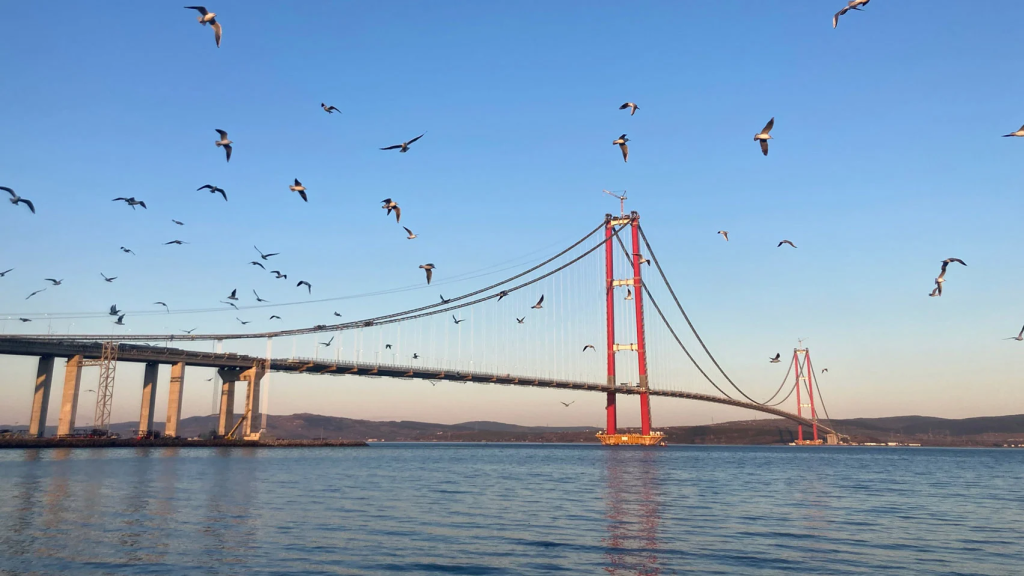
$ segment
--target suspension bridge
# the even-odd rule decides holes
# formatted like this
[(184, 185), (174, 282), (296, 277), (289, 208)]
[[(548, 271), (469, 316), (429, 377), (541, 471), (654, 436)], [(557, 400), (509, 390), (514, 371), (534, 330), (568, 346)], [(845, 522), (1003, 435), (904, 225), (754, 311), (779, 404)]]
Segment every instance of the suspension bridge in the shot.
[[(606, 394), (606, 425), (602, 442), (652, 444), (663, 440), (652, 428), (650, 396), (679, 398), (734, 406), (789, 419), (798, 425), (798, 442), (819, 443), (819, 431), (834, 432), (819, 422), (815, 397), (821, 400), (808, 349), (795, 348), (787, 373), (773, 396), (759, 402), (737, 385), (714, 357), (683, 308), (640, 223), (639, 213), (606, 215), (604, 221), (567, 248), (529, 268), (479, 289), (412, 309), (338, 323), (264, 332), (201, 334), (0, 334), (0, 354), (39, 357), (28, 434), (33, 437), (44, 436), (56, 357), (66, 361), (57, 436), (68, 436), (74, 433), (83, 368), (96, 365), (100, 369), (93, 426), (108, 428), (118, 362), (145, 363), (139, 434), (153, 431), (157, 379), (161, 365), (171, 366), (165, 435), (177, 436), (187, 367), (216, 369), (215, 393), (219, 404), (218, 434), (257, 438), (266, 425), (260, 384), (268, 373), (357, 376), (547, 388), (598, 392)], [(619, 396), (638, 397), (641, 426), (640, 434), (622, 434), (617, 423)], [(274, 341), (313, 338), (312, 357), (273, 357)], [(221, 351), (224, 341), (266, 340), (266, 355), (241, 354)], [(681, 319), (700, 349), (689, 349), (671, 319)], [(234, 412), (236, 385), (245, 382), (244, 411), (236, 420)], [(796, 412), (780, 407), (796, 393)], [(194, 349), (202, 342), (215, 343), (216, 352)], [(647, 306), (655, 312), (649, 321), (644, 313)], [(810, 440), (804, 439), (804, 427), (810, 428)], [(334, 358), (319, 355), (332, 349)], [(319, 339), (330, 333), (327, 344)]]

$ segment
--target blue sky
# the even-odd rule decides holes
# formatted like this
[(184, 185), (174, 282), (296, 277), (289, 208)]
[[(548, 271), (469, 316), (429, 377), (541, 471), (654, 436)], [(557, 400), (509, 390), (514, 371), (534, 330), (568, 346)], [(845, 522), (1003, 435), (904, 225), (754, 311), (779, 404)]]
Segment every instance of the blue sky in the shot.
[[(822, 385), (834, 417), (917, 413), (957, 417), (1021, 412), (1020, 343), (1004, 340), (1024, 324), (1016, 221), (1023, 208), (1019, 170), (1024, 141), (998, 137), (1024, 124), (1018, 61), (1022, 46), (1014, 28), (1024, 11), (1016, 2), (875, 2), (831, 28), (831, 15), (843, 2), (584, 3), (304, 3), (224, 2), (209, 5), (225, 28), (222, 48), (180, 3), (45, 4), (32, 8), (37, 26), (12, 27), (0, 49), (7, 87), (0, 94), (0, 182), (37, 203), (36, 217), (21, 207), (0, 207), (0, 269), (17, 268), (0, 282), (0, 313), (13, 315), (151, 308), (160, 299), (177, 309), (214, 307), (234, 287), (278, 303), (306, 300), (290, 280), (309, 279), (317, 299), (421, 285), (423, 262), (438, 264), (438, 282), (501, 264), (531, 262), (582, 236), (618, 205), (600, 189), (625, 190), (701, 334), (736, 380), (757, 396), (771, 395), (782, 374), (764, 360), (807, 336), (817, 366), (831, 369)], [(313, 411), (354, 417), (446, 421), (491, 419), (533, 424), (601, 424), (601, 395), (275, 376), (271, 412)], [(288, 328), (328, 322), (336, 309), (350, 319), (433, 302), (437, 287), (370, 298), (286, 307)], [(0, 357), (0, 422), (28, 418), (32, 360)], [(199, 327), (201, 333), (240, 329), (233, 312), (183, 316), (129, 316), (127, 331), (160, 332)], [(680, 400), (655, 403), (656, 424), (681, 424), (749, 414)], [(4, 322), (3, 331), (109, 332), (104, 319)], [(136, 418), (141, 371), (127, 365), (119, 371), (114, 418)], [(254, 245), (275, 253), (290, 282), (274, 280), (250, 265)], [(395, 197), (418, 238), (410, 243), (378, 207), (382, 198)], [(927, 298), (940, 261), (952, 255), (970, 264), (950, 271), (942, 299)], [(186, 414), (210, 411), (205, 372), (186, 393)], [(751, 137), (774, 115), (770, 157), (762, 157)], [(222, 127), (237, 144), (230, 164), (212, 144)], [(428, 131), (407, 155), (377, 150)], [(285, 354), (316, 348), (313, 338), (274, 345)], [(626, 165), (611, 140), (625, 131), (632, 138)], [(47, 277), (65, 278), (65, 284), (24, 301)], [(309, 205), (286, 188), (296, 176), (309, 188)], [(150, 207), (143, 212), (109, 199), (136, 195)], [(227, 189), (228, 203), (195, 188), (208, 183)], [(483, 279), (440, 285), (453, 293), (476, 288)], [(642, 107), (634, 117), (616, 108), (627, 99)], [(344, 114), (327, 116), (319, 102), (337, 105)], [(263, 352), (261, 343), (235, 345), (238, 351)], [(249, 327), (269, 328), (261, 313)], [(800, 248), (775, 248), (786, 237)], [(104, 285), (99, 272), (120, 277)], [(714, 232), (730, 230), (728, 245)], [(162, 246), (179, 237), (190, 245)]]

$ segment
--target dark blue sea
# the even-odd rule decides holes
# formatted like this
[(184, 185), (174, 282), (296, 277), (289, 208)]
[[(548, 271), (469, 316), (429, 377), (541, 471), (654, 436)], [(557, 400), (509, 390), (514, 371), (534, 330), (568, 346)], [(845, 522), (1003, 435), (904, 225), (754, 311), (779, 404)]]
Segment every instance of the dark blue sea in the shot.
[(366, 448), (325, 448), (0, 450), (0, 574), (638, 574), (1024, 574), (1024, 450), (885, 448), (738, 447), (601, 448), (597, 446), (469, 444), (379, 444)]

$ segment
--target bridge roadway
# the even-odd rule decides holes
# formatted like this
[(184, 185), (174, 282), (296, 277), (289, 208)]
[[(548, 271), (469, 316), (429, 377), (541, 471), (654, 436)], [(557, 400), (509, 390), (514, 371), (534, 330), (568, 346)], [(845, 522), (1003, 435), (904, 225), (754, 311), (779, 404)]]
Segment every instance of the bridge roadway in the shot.
[[(586, 382), (462, 370), (450, 371), (429, 367), (305, 358), (271, 358), (269, 369), (274, 372), (340, 375), (463, 382), (632, 394), (640, 394), (640, 388)], [(182, 374), (185, 365), (218, 369), (225, 386), (224, 398), (228, 398), (227, 386), (231, 386), (229, 399), (222, 403), (220, 432), (224, 434), (225, 418), (230, 422), (233, 417), (226, 402), (233, 406), (234, 382), (248, 380), (250, 385), (247, 402), (258, 402), (259, 379), (266, 368), (266, 358), (232, 353), (204, 352), (165, 347), (121, 343), (116, 360), (150, 365), (169, 364), (181, 367)], [(44, 338), (8, 338), (0, 338), (0, 355), (72, 358), (97, 361), (102, 355), (102, 342)], [(781, 417), (806, 426), (815, 424), (809, 419), (774, 407), (728, 398), (692, 392), (649, 389), (649, 395), (703, 401), (749, 409)], [(253, 399), (253, 379), (244, 375), (255, 370), (260, 371), (255, 381), (256, 395)], [(151, 429), (152, 416), (150, 412), (150, 426), (140, 423), (140, 429)], [(818, 428), (827, 432), (834, 431), (818, 422)], [(168, 425), (173, 420), (168, 414)], [(33, 418), (38, 417), (34, 407)], [(176, 431), (177, 418), (173, 418)], [(181, 391), (177, 391), (179, 403)], [(144, 420), (146, 410), (143, 405)]]

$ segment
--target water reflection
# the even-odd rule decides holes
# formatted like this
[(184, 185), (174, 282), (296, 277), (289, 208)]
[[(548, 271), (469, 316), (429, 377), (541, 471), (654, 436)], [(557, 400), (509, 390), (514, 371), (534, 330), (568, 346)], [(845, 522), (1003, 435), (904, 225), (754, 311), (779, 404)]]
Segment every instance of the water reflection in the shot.
[(649, 576), (660, 574), (658, 532), (661, 521), (661, 502), (658, 451), (649, 449), (608, 449), (605, 454), (606, 486), (604, 494), (608, 534), (602, 541), (606, 548), (606, 565), (603, 569), (610, 574), (631, 574)]

